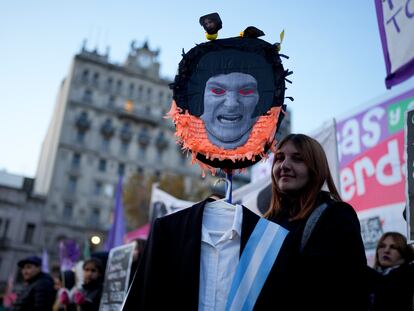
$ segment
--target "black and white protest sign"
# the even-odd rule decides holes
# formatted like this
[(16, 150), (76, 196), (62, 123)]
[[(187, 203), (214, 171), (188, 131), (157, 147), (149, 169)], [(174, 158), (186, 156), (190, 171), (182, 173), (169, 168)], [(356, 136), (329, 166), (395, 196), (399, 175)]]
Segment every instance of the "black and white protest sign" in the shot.
[(128, 289), (129, 279), (133, 253), (135, 247), (135, 243), (131, 243), (111, 249), (106, 268), (102, 298), (101, 299), (99, 311), (120, 311), (123, 301)]

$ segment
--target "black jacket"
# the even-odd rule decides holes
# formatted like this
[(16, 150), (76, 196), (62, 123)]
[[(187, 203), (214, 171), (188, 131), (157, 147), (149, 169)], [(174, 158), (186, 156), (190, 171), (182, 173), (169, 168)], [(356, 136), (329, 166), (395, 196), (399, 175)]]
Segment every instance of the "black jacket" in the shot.
[(41, 272), (32, 279), (28, 281), (28, 284), (17, 298), (13, 309), (15, 311), (51, 311), (55, 300), (56, 290), (55, 292), (53, 279), (47, 274)]
[[(366, 260), (359, 224), (355, 211), (346, 203), (335, 203), (328, 207), (323, 213), (305, 247), (303, 253), (298, 252), (305, 221), (282, 224), (290, 230), (255, 305), (254, 311), (283, 310), (367, 310), (368, 294), (360, 285), (361, 279), (365, 276)], [(126, 300), (123, 310), (131, 311), (138, 310), (168, 310), (193, 311), (198, 309), (200, 256), (201, 250), (201, 226), (205, 200), (189, 208), (159, 219), (155, 221), (141, 261)], [(260, 217), (243, 207), (243, 215), (240, 252), (242, 252), (254, 228)]]
[(317, 204), (327, 203), (328, 207), (321, 215), (301, 253), (300, 244), (307, 219), (293, 221), (289, 221), (287, 215), (274, 221), (291, 231), (286, 239), (282, 250), (285, 256), (278, 259), (267, 281), (273, 283), (273, 286), (264, 287), (261, 293), (262, 300), (255, 305), (260, 309), (265, 311), (267, 305), (274, 305), (275, 300), (279, 300), (281, 310), (367, 310), (369, 299), (368, 283), (366, 271), (367, 267), (365, 251), (360, 231), (360, 225), (355, 211), (350, 205), (344, 202), (334, 202), (326, 191), (320, 193)]
[[(138, 310), (142, 311), (149, 310), (168, 310), (193, 311), (198, 309), (200, 263), (201, 247), (201, 236), (202, 218), (206, 200), (183, 210), (167, 216), (156, 219), (154, 223), (142, 257), (125, 302), (123, 310), (133, 311)], [(241, 250), (244, 248), (251, 233), (260, 218), (244, 206), (241, 237)]]
[(98, 279), (87, 284), (83, 284), (82, 287), (81, 292), (85, 295), (85, 299), (84, 303), (80, 305), (81, 307), (81, 311), (98, 311), (99, 309), (103, 288), (103, 284), (101, 279)]
[(371, 310), (376, 311), (394, 310), (397, 311), (408, 311), (413, 310), (414, 286), (414, 262), (406, 263), (392, 269), (387, 273), (382, 274), (371, 268), (371, 283), (373, 288), (372, 299), (372, 306)]

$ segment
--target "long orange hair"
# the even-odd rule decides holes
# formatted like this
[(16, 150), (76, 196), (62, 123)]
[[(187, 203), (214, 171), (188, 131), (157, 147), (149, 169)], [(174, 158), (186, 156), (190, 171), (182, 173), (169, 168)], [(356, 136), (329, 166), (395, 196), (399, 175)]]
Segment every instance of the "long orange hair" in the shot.
[(303, 190), (293, 198), (281, 192), (277, 185), (275, 177), (273, 173), (273, 168), (275, 164), (276, 156), (274, 159), (272, 167), (272, 197), (269, 210), (265, 215), (266, 218), (272, 218), (278, 215), (282, 209), (282, 200), (287, 199), (295, 204), (295, 209), (290, 209), (290, 220), (294, 220), (306, 218), (316, 207), (316, 203), (317, 197), (326, 181), (331, 197), (337, 201), (342, 201), (334, 183), (329, 167), (325, 152), (320, 144), (315, 139), (303, 134), (289, 134), (279, 142), (276, 148), (276, 153), (282, 146), (288, 142), (292, 142), (302, 157), (304, 162), (308, 169), (309, 179)]

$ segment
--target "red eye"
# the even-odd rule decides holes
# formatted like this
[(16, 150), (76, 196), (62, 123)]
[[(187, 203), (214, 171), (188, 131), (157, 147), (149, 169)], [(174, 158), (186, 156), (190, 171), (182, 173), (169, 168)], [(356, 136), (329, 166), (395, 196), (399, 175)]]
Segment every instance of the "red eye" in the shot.
[(242, 95), (247, 96), (245, 95), (250, 95), (254, 93), (254, 89), (248, 88), (243, 89), (239, 90), (239, 93)]
[(215, 88), (211, 89), (212, 92), (217, 95), (221, 95), (225, 93), (225, 90), (221, 88)]

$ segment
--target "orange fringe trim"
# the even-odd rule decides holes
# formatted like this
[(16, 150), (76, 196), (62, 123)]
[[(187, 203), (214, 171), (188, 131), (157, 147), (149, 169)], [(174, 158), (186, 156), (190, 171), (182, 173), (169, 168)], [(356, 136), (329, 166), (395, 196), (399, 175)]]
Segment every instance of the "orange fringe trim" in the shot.
[(235, 149), (225, 149), (212, 144), (208, 138), (203, 120), (190, 114), (177, 106), (173, 99), (170, 111), (166, 114), (166, 118), (171, 118), (176, 127), (177, 143), (182, 145), (182, 149), (186, 151), (191, 151), (193, 165), (196, 161), (203, 171), (203, 178), (205, 175), (204, 171), (207, 170), (214, 176), (217, 169), (200, 161), (196, 158), (198, 153), (203, 154), (208, 160), (232, 160), (233, 162), (247, 160), (253, 161), (258, 154), (262, 158), (267, 158), (268, 156), (265, 151), (265, 146), (270, 146), (270, 150), (274, 152), (276, 143), (275, 139), (275, 135), (277, 128), (277, 123), (281, 109), (281, 107), (273, 107), (264, 115), (259, 118), (253, 127), (248, 140), (245, 144)]

